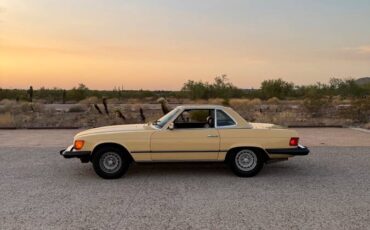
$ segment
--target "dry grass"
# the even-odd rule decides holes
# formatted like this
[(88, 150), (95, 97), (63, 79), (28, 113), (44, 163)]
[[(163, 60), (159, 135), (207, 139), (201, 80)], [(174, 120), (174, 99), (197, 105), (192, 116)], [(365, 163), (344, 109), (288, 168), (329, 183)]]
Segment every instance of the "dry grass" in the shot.
[(278, 98), (274, 97), (267, 100), (268, 105), (269, 104), (277, 105), (281, 102), (280, 101)]
[(98, 98), (94, 96), (95, 97), (90, 97), (80, 101), (79, 104), (88, 105), (96, 104), (99, 103), (99, 99)]
[[(4, 100), (0, 101), (0, 127), (84, 127), (84, 128), (108, 125), (141, 123), (140, 108), (142, 108), (147, 122), (156, 120), (163, 115), (159, 104), (154, 101), (144, 104), (144, 101), (139, 99), (126, 99), (124, 105), (117, 100), (109, 100), (108, 105), (110, 113), (105, 114), (101, 100), (95, 97), (91, 97), (74, 105), (63, 105), (69, 107), (69, 111), (64, 113), (65, 109), (58, 109), (54, 106), (46, 106), (41, 103), (18, 102), (11, 100)], [(313, 116), (305, 107), (303, 100), (288, 100), (281, 101), (275, 97), (265, 101), (258, 99), (232, 99), (228, 100), (229, 105), (233, 108), (247, 120), (253, 122), (260, 122), (273, 123), (283, 125), (350, 125), (357, 124), (363, 127), (370, 128), (369, 120), (365, 120), (369, 106), (367, 101), (353, 101), (343, 100), (334, 97), (328, 100), (328, 106), (319, 105), (323, 112)], [(170, 109), (174, 108), (177, 104), (217, 104), (221, 105), (225, 103), (224, 99), (217, 98), (213, 99), (192, 101), (188, 99), (176, 99), (168, 98), (172, 102), (169, 105)], [(338, 110), (336, 106), (346, 103), (352, 105), (351, 107)], [(99, 114), (93, 106), (93, 104), (98, 104), (104, 114)], [(126, 119), (117, 116), (115, 111), (120, 110)], [(359, 115), (360, 114), (363, 122), (360, 122)], [(148, 101), (154, 98), (147, 98)]]
[(0, 101), (0, 105), (6, 105), (16, 103), (16, 101), (7, 99), (4, 99)]
[(122, 102), (117, 98), (112, 98), (107, 100), (108, 104), (119, 104)]
[(222, 105), (223, 104), (225, 100), (220, 98), (216, 98), (212, 99), (209, 99), (207, 104), (220, 105)]
[(8, 112), (6, 113), (0, 114), (0, 127), (14, 127), (14, 120), (12, 115), (10, 115), (12, 114)]
[(246, 107), (250, 107), (260, 105), (262, 104), (262, 102), (261, 100), (256, 98), (251, 100), (249, 99), (237, 99), (233, 98), (235, 99), (230, 99), (229, 103), (231, 107), (235, 108)]
[(135, 98), (129, 98), (131, 99), (127, 99), (126, 102), (128, 104), (140, 104), (143, 102), (139, 99)]
[(79, 105), (75, 105), (71, 107), (70, 107), (68, 111), (70, 113), (79, 113), (86, 112), (87, 109), (86, 106)]

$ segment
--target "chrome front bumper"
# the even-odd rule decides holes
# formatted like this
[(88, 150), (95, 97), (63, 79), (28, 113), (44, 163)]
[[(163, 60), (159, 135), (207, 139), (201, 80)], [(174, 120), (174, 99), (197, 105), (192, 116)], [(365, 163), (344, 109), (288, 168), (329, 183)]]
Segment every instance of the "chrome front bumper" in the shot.
[(60, 155), (61, 155), (65, 158), (76, 158), (85, 159), (89, 159), (91, 154), (91, 151), (75, 151), (73, 148), (73, 144), (66, 149), (64, 149), (60, 151)]

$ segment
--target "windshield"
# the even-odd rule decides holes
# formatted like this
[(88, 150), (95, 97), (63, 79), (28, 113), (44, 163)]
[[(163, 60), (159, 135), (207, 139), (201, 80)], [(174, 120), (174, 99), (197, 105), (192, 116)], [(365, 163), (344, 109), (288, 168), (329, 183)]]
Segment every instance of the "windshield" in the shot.
[(177, 108), (175, 109), (174, 109), (159, 119), (152, 124), (154, 125), (158, 128), (162, 128), (168, 121), (172, 119), (175, 114), (178, 114), (176, 113), (180, 110)]

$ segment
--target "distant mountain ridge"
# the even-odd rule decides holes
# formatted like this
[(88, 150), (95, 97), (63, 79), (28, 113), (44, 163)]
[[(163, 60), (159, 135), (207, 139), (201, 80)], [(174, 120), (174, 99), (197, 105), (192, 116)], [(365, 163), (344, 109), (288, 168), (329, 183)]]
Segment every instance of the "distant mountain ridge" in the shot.
[(363, 85), (370, 84), (370, 77), (362, 77), (364, 78), (359, 78), (356, 80), (355, 80), (358, 85)]

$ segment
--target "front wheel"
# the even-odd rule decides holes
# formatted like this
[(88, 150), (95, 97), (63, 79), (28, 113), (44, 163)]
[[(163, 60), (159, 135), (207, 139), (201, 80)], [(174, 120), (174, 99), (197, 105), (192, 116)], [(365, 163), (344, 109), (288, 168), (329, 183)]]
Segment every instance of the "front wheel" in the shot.
[(239, 149), (239, 150), (232, 152), (231, 155), (229, 163), (232, 170), (237, 176), (244, 177), (250, 177), (254, 176), (260, 172), (260, 171), (263, 167), (263, 159), (261, 155), (250, 149)]
[(130, 158), (125, 155), (121, 150), (113, 147), (105, 147), (98, 150), (94, 155), (92, 160), (94, 171), (101, 177), (105, 179), (116, 179), (122, 177), (127, 171), (130, 164)]

